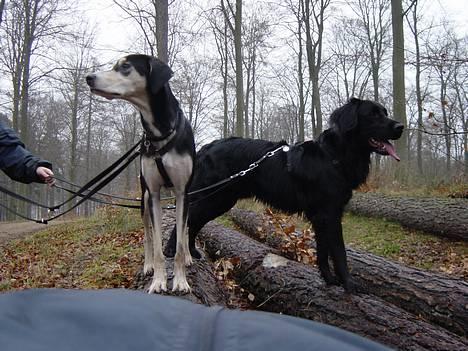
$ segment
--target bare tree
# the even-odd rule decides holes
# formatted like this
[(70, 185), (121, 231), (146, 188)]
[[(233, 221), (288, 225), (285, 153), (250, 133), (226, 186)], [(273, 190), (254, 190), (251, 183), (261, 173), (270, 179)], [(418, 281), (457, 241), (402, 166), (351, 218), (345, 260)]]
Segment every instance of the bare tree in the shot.
[[(246, 137), (254, 134), (255, 122), (255, 85), (257, 78), (257, 67), (262, 58), (262, 49), (267, 48), (266, 40), (271, 34), (269, 24), (257, 10), (255, 13), (247, 18), (245, 25), (244, 38), (244, 58), (243, 58), (246, 76), (246, 81), (244, 115), (244, 133)], [(250, 114), (248, 109), (252, 107), (252, 117), (249, 119)], [(252, 105), (250, 107), (250, 97), (252, 97)]]
[(359, 27), (358, 20), (355, 19), (343, 18), (332, 26), (332, 32), (335, 39), (331, 45), (331, 51), (333, 55), (333, 59), (331, 65), (334, 72), (334, 77), (330, 85), (334, 91), (338, 105), (342, 105), (352, 97), (364, 98), (371, 75), (371, 69), (369, 69), (369, 62), (367, 59), (367, 55), (363, 54), (366, 50), (366, 43), (359, 36), (355, 35), (355, 28)]
[(181, 12), (183, 12), (183, 6), (178, 2), (179, 6), (170, 6), (176, 1), (160, 0), (146, 0), (142, 1), (134, 0), (112, 0), (133, 22), (137, 24), (140, 35), (144, 41), (144, 46), (150, 55), (158, 57), (172, 66), (174, 64), (176, 57), (180, 50), (180, 40), (182, 32), (186, 30), (181, 28), (185, 21)]
[(416, 76), (415, 76), (417, 112), (417, 134), (416, 149), (417, 165), (419, 174), (422, 175), (423, 173), (422, 147), (423, 119), (423, 95), (421, 87), (421, 72), (422, 74), (420, 47), (419, 39), (420, 33), (418, 26), (419, 22), (418, 3), (417, 1), (413, 1), (409, 9), (411, 14), (411, 21), (408, 15), (407, 16), (409, 27), (413, 35), (415, 47), (415, 66)]
[(155, 9), (156, 17), (156, 22), (155, 26), (156, 30), (157, 48), (158, 56), (162, 61), (168, 63), (168, 21), (169, 23), (168, 14), (168, 0), (157, 0), (153, 2)]
[(58, 79), (62, 82), (60, 91), (69, 107), (70, 149), (70, 163), (69, 174), (72, 182), (76, 182), (78, 178), (78, 171), (80, 158), (79, 151), (79, 132), (85, 122), (85, 117), (89, 112), (89, 106), (87, 111), (85, 103), (88, 89), (85, 85), (85, 76), (91, 70), (92, 64), (92, 59), (90, 52), (94, 42), (94, 34), (93, 30), (83, 29), (82, 32), (75, 35), (75, 45), (69, 49), (70, 53), (63, 58), (66, 66), (62, 71), (62, 75)]
[[(221, 7), (226, 20), (226, 22), (230, 30), (234, 37), (236, 84), (236, 112), (235, 135), (240, 137), (244, 136), (244, 106), (243, 71), (242, 39), (242, 0), (236, 0), (235, 7), (235, 11), (233, 6), (229, 0), (221, 0)], [(234, 20), (234, 25), (232, 22), (232, 17)]]
[(180, 102), (184, 107), (184, 111), (191, 124), (197, 144), (201, 144), (206, 136), (206, 126), (215, 107), (215, 102), (213, 98), (216, 91), (215, 87), (211, 82), (213, 67), (214, 66), (209, 60), (201, 58), (194, 58), (191, 62), (181, 59), (180, 68), (176, 77), (174, 77), (173, 84), (174, 91)]
[(364, 33), (363, 39), (367, 44), (367, 51), (369, 56), (373, 86), (373, 98), (376, 102), (380, 100), (379, 95), (380, 77), (382, 62), (385, 52), (389, 45), (388, 36), (391, 23), (391, 19), (389, 15), (390, 7), (390, 3), (385, 0), (374, 0), (370, 1), (356, 0), (356, 2), (351, 3), (351, 7), (359, 17)]
[[(229, 136), (229, 114), (228, 91), (229, 69), (229, 54), (230, 50), (229, 45), (232, 39), (228, 37), (228, 26), (226, 17), (222, 12), (221, 5), (219, 8), (215, 8), (210, 11), (207, 17), (207, 19), (210, 24), (211, 29), (214, 36), (216, 46), (220, 61), (220, 65), (219, 68), (222, 79), (223, 113), (222, 135), (224, 139)], [(217, 15), (221, 12), (221, 16)], [(219, 17), (223, 18), (220, 21)]]
[[(393, 87), (393, 112), (396, 119), (406, 127), (407, 125), (405, 91), (405, 73), (404, 50), (405, 46), (404, 41), (403, 18), (402, 0), (391, 0), (392, 16), (393, 49), (392, 65)], [(403, 162), (408, 161), (407, 140), (406, 134), (397, 141), (397, 143), (400, 155)], [(400, 180), (402, 180), (404, 176), (400, 175)]]
[(0, 0), (0, 25), (1, 25), (3, 17), (3, 13), (5, 4), (5, 0)]
[(322, 132), (323, 127), (319, 81), (322, 64), (323, 41), (324, 25), (326, 19), (326, 11), (330, 4), (330, 0), (300, 0), (302, 9), (306, 35), (306, 49), (309, 71), (309, 77), (312, 83), (312, 106), (311, 111), (313, 131), (314, 138)]

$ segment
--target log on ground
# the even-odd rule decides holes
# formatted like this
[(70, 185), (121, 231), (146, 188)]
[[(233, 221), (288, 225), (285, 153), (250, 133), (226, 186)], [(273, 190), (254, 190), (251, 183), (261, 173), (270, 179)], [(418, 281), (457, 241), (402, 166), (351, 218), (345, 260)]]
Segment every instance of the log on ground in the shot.
[[(191, 288), (190, 294), (185, 294), (178, 292), (171, 292), (173, 276), (173, 268), (174, 260), (166, 257), (166, 266), (168, 277), (168, 290), (165, 295), (179, 296), (190, 301), (210, 306), (215, 305), (227, 306), (228, 297), (225, 290), (213, 271), (213, 267), (211, 262), (205, 253), (201, 250), (198, 250), (202, 253), (202, 258), (198, 260), (194, 260), (193, 264), (187, 268), (187, 280)], [(145, 275), (143, 272), (143, 266), (136, 274), (132, 288), (138, 290), (148, 290), (152, 280), (152, 275)], [(166, 242), (175, 223), (174, 212), (164, 211), (163, 222), (163, 241)]]
[[(353, 280), (356, 284), (359, 291), (368, 294), (376, 295), (393, 304), (443, 327), (450, 331), (465, 337), (468, 333), (468, 283), (460, 279), (454, 279), (443, 275), (405, 266), (372, 254), (352, 249), (347, 246), (347, 256)], [(281, 251), (286, 245), (287, 238), (279, 233), (277, 229), (268, 222), (267, 218), (252, 211), (234, 209), (229, 212), (235, 224), (244, 232), (251, 237)], [(288, 251), (290, 259), (295, 259)]]
[(444, 329), (418, 319), (413, 315), (378, 298), (366, 294), (347, 295), (341, 287), (325, 285), (317, 270), (310, 266), (292, 261), (277, 255), (277, 251), (238, 232), (210, 222), (199, 234), (199, 238), (210, 256), (231, 259), (237, 262), (233, 269), (233, 275), (242, 287), (252, 293), (259, 309), (301, 317), (333, 325), (369, 338), (400, 350), (456, 350), (467, 349), (468, 345), (465, 339)]
[(468, 199), (429, 198), (419, 197), (394, 196), (374, 193), (361, 193), (355, 192), (346, 209), (360, 215), (384, 218), (396, 221), (406, 227), (449, 238), (460, 240), (468, 241)]

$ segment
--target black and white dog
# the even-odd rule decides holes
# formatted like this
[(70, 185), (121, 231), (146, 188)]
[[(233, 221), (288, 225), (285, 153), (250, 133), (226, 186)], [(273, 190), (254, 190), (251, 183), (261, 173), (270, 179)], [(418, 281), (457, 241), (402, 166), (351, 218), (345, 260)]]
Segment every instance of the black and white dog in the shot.
[(185, 265), (190, 265), (192, 261), (188, 246), (187, 226), (188, 206), (187, 191), (191, 182), (195, 151), (194, 140), (192, 130), (169, 86), (168, 82), (173, 73), (167, 65), (158, 59), (144, 55), (129, 55), (119, 60), (111, 70), (87, 75), (86, 80), (91, 92), (109, 99), (123, 99), (134, 105), (140, 112), (145, 133), (141, 150), (141, 159), (142, 213), (145, 235), (145, 254), (144, 273), (154, 271), (149, 293), (167, 290), (167, 278), (165, 266), (165, 260), (162, 249), (162, 215), (160, 201), (160, 191), (162, 187), (173, 188), (176, 196), (176, 251), (174, 265), (173, 291), (189, 291), (190, 287), (186, 279)]
[[(372, 151), (399, 159), (389, 139), (398, 139), (402, 134), (404, 126), (388, 117), (387, 111), (380, 103), (353, 99), (333, 112), (331, 116), (331, 128), (323, 132), (316, 141), (309, 141), (292, 146), (288, 152), (278, 153), (262, 162), (258, 168), (218, 189), (212, 193), (208, 192), (195, 194), (190, 198), (190, 214), (188, 219), (190, 251), (194, 257), (200, 256), (195, 247), (195, 238), (200, 229), (209, 221), (229, 210), (241, 198), (255, 197), (269, 205), (289, 213), (304, 213), (314, 227), (317, 246), (317, 260), (320, 271), (325, 281), (332, 284), (341, 283), (347, 290), (351, 289), (341, 222), (344, 208), (352, 196), (352, 191), (365, 181), (369, 173), (370, 157)], [(204, 188), (249, 167), (253, 163), (270, 151), (274, 150), (287, 143), (237, 138), (216, 141), (203, 147), (197, 154), (195, 174), (190, 191)], [(165, 251), (168, 256), (173, 255), (175, 248), (175, 235), (174, 230)], [(333, 261), (336, 277), (332, 275), (329, 265), (329, 257)]]

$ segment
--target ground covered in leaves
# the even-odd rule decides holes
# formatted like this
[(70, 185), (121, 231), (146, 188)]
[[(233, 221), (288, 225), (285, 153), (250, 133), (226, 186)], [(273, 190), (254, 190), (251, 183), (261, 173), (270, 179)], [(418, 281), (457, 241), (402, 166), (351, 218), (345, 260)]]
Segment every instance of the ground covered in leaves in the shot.
[(47, 228), (24, 239), (15, 240), (0, 246), (0, 290), (53, 287), (60, 288), (104, 288), (129, 287), (132, 283), (136, 271), (143, 264), (143, 232), (140, 228), (142, 223), (136, 211), (116, 211), (112, 209), (107, 209), (99, 212), (95, 217), (82, 219), (65, 224)]
[[(128, 210), (124, 211), (106, 208), (91, 218), (82, 219), (48, 228), (22, 239), (13, 241), (0, 245), (0, 291), (45, 287), (94, 289), (105, 288), (132, 288), (136, 272), (143, 266), (143, 230), (138, 211)], [(405, 229), (393, 222), (350, 215), (345, 215), (343, 222), (345, 238), (348, 245), (416, 267), (441, 272), (464, 279), (468, 279), (468, 244), (461, 242), (457, 242)], [(315, 263), (315, 251), (309, 247), (314, 235), (309, 223), (299, 216), (287, 216), (250, 201), (242, 203), (241, 207), (258, 211), (267, 215), (270, 221), (277, 229), (277, 234), (288, 238), (289, 244), (284, 247), (284, 252), (294, 256), (296, 260), (306, 263)], [(247, 308), (252, 297), (238, 287), (229, 275), (235, 262), (221, 259), (213, 263), (218, 279), (222, 281), (230, 295), (230, 305)], [(227, 215), (218, 220), (227, 226), (234, 226)]]

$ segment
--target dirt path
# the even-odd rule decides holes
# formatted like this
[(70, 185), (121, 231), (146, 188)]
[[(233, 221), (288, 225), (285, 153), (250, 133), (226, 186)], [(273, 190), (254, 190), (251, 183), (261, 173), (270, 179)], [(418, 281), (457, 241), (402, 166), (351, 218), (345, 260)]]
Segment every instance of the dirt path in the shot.
[(12, 240), (17, 239), (23, 238), (31, 234), (47, 228), (48, 227), (63, 224), (71, 221), (67, 220), (62, 221), (58, 220), (46, 225), (32, 222), (0, 222), (0, 246)]

